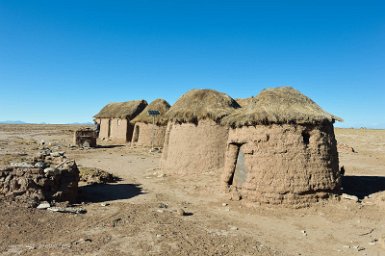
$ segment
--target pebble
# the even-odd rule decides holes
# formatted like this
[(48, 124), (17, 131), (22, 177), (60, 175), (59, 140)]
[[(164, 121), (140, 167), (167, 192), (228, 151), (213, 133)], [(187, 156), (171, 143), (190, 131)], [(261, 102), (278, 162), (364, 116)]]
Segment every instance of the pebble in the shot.
[(168, 205), (164, 203), (159, 203), (158, 208), (168, 208)]
[(307, 234), (306, 230), (301, 230), (301, 233), (305, 236), (307, 236)]
[(185, 216), (186, 214), (186, 213), (183, 209), (179, 208), (176, 210), (176, 211), (179, 216)]
[(43, 202), (41, 203), (35, 208), (40, 209), (47, 209), (51, 207), (51, 205), (47, 202)]
[(109, 206), (111, 204), (107, 203), (101, 203), (100, 205), (103, 207)]
[(226, 203), (222, 203), (223, 208), (224, 207), (229, 205)]
[(230, 226), (230, 230), (234, 231), (238, 230), (238, 227), (234, 226)]
[(359, 200), (357, 196), (351, 195), (344, 193), (341, 195), (342, 198), (355, 201), (356, 202), (360, 201)]
[(157, 238), (161, 238), (163, 236), (161, 234), (157, 234), (156, 236)]
[(45, 167), (45, 163), (43, 162), (37, 162), (37, 164), (36, 162), (34, 166), (38, 168), (44, 168)]

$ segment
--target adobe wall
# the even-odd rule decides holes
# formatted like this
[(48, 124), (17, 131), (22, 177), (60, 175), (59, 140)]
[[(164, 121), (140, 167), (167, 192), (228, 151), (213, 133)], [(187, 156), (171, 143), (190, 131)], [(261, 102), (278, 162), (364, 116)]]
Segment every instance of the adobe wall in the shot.
[(229, 135), (223, 179), (226, 187), (230, 185), (230, 192), (248, 201), (273, 204), (304, 204), (317, 201), (339, 192), (340, 188), (340, 179), (338, 157), (333, 125), (320, 126), (280, 125), (244, 127), (230, 130)]
[(99, 122), (100, 126), (99, 137), (99, 139), (108, 139), (109, 137), (109, 119), (105, 118), (101, 118)]
[(222, 168), (223, 170), (226, 145), (226, 143), (228, 136), (228, 128), (221, 126), (210, 120), (201, 120), (197, 125), (189, 123), (178, 124), (176, 123), (169, 124), (166, 134), (166, 140), (161, 161), (161, 168), (166, 173), (187, 174), (217, 172), (219, 173)]
[(163, 145), (165, 137), (166, 130), (166, 126), (161, 126), (139, 122), (135, 124), (135, 125), (132, 142), (136, 145), (141, 146), (151, 146), (152, 138), (153, 136), (154, 138), (154, 147), (163, 147)]
[(126, 119), (118, 119), (114, 118), (116, 119), (111, 119), (111, 126), (110, 139), (116, 142), (124, 143), (129, 142), (131, 141), (133, 132), (133, 125)]

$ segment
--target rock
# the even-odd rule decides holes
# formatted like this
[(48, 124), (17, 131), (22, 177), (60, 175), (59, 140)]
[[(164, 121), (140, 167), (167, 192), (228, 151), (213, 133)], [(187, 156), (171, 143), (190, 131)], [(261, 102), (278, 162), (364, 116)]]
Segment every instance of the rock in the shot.
[(59, 157), (62, 155), (58, 152), (53, 152), (49, 154), (51, 155), (49, 156), (55, 157)]
[(40, 209), (47, 209), (51, 207), (51, 205), (47, 202), (46, 201), (41, 203), (35, 208)]
[(159, 213), (163, 213), (165, 211), (161, 209), (157, 209), (158, 214)]
[(234, 226), (230, 226), (230, 230), (234, 231), (238, 230), (238, 227)]
[(164, 203), (159, 203), (158, 208), (168, 208), (168, 205)]
[(229, 205), (226, 203), (222, 203), (223, 208), (224, 207)]
[(358, 245), (356, 245), (352, 247), (354, 248), (353, 249), (357, 250), (358, 252), (361, 251), (365, 250), (365, 248)]
[(307, 236), (307, 231), (305, 230), (301, 230), (301, 233), (305, 236)]
[(32, 164), (24, 162), (20, 162), (22, 163), (11, 163), (10, 166), (13, 167), (23, 167), (27, 168), (34, 167)]
[(83, 214), (87, 212), (86, 210), (82, 208), (68, 207), (51, 207), (47, 209), (54, 212), (66, 213), (77, 214)]
[(111, 204), (107, 203), (101, 203), (100, 205), (103, 207), (109, 206)]
[(176, 213), (180, 216), (185, 216), (186, 214), (186, 213), (183, 209), (179, 208), (176, 210)]
[(344, 193), (341, 195), (342, 198), (355, 201), (356, 202), (360, 201), (359, 200), (357, 196), (351, 195)]
[(35, 163), (34, 167), (38, 168), (42, 168), (42, 169), (46, 166), (44, 162), (39, 162)]
[(46, 168), (44, 170), (44, 174), (45, 172), (46, 176), (54, 176), (56, 173), (56, 169), (51, 167)]

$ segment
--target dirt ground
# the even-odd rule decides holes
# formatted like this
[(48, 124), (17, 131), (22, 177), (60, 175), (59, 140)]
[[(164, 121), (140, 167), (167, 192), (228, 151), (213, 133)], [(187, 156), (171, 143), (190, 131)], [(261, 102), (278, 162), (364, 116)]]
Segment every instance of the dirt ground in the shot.
[(349, 129), (336, 129), (337, 140), (340, 145), (340, 166), (344, 166), (345, 174), (343, 182), (344, 192), (361, 198), (360, 202), (345, 199), (322, 202), (306, 208), (294, 209), (272, 206), (247, 205), (240, 201), (229, 201), (226, 195), (216, 192), (218, 188), (212, 185), (218, 178), (210, 174), (192, 177), (165, 176), (159, 169), (160, 153), (151, 153), (145, 148), (132, 148), (127, 145), (103, 145), (95, 149), (81, 149), (71, 148), (73, 131), (79, 126), (61, 125), (0, 125), (0, 165), (15, 161), (21, 161), (38, 150), (41, 140), (51, 147), (66, 151), (67, 157), (74, 158), (79, 165), (89, 168), (97, 168), (107, 171), (120, 178), (116, 183), (102, 184), (83, 184), (80, 191), (86, 214), (74, 215), (21, 207), (0, 201), (0, 255), (211, 255), (372, 255), (376, 256), (385, 255), (385, 130)]

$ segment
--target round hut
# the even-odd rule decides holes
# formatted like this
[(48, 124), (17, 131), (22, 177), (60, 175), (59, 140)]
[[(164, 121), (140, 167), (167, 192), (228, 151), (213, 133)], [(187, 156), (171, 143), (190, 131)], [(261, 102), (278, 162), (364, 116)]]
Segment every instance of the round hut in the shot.
[(209, 173), (223, 169), (224, 163), (226, 144), (228, 136), (228, 128), (224, 126), (220, 125), (220, 120), (239, 107), (238, 103), (228, 95), (212, 90), (191, 90), (182, 96), (169, 110), (165, 116), (169, 122), (167, 127), (165, 140), (161, 162), (161, 167), (164, 172), (180, 174), (203, 173)]
[(163, 146), (166, 130), (167, 122), (164, 118), (164, 114), (169, 110), (170, 104), (166, 101), (162, 99), (157, 99), (152, 102), (136, 117), (131, 121), (135, 124), (132, 141), (132, 145), (145, 146), (161, 147)]
[(224, 185), (234, 198), (255, 202), (273, 204), (307, 204), (340, 192), (340, 184), (339, 163), (333, 124), (337, 120), (343, 120), (324, 111), (313, 101), (296, 90), (290, 87), (281, 87), (262, 91), (246, 108), (238, 109), (222, 120), (222, 124), (230, 126), (229, 136), (227, 144), (224, 174)]
[(102, 108), (100, 112), (94, 116), (95, 121), (100, 124), (99, 138), (105, 140), (112, 140), (116, 142), (122, 142), (120, 143), (130, 142), (132, 138), (134, 126), (130, 121), (143, 111), (144, 108), (149, 104), (144, 100), (133, 100), (135, 101), (121, 102), (111, 103)]

